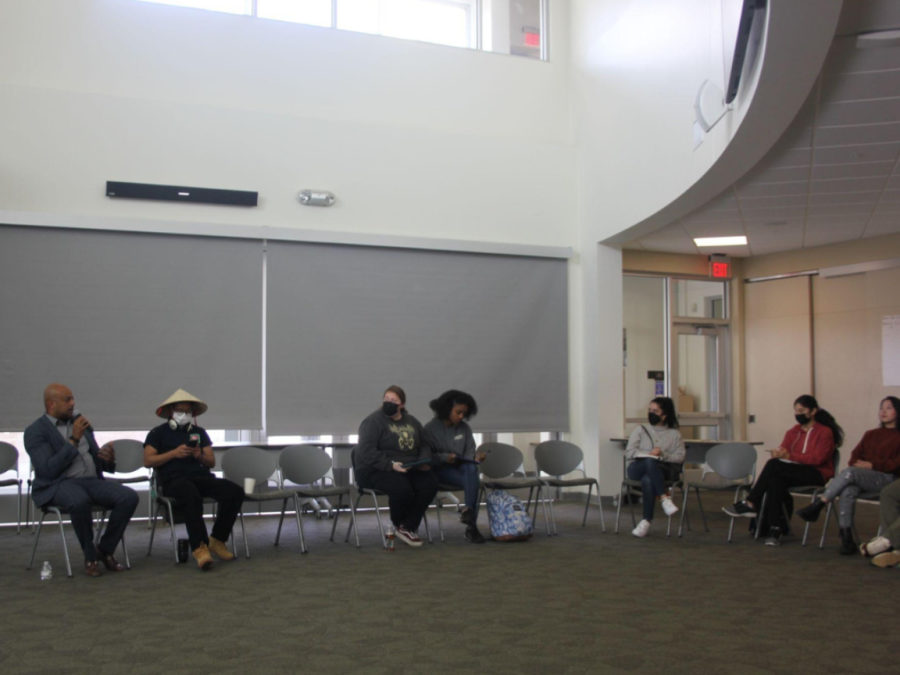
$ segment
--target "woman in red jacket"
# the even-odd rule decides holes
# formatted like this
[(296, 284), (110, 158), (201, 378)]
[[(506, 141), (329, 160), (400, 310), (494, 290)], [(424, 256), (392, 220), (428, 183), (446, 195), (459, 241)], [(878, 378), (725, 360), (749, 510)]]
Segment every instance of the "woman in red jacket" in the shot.
[[(857, 552), (852, 530), (856, 502), (860, 493), (877, 493), (900, 477), (900, 431), (897, 426), (900, 399), (890, 396), (881, 401), (879, 412), (880, 428), (867, 431), (851, 455), (848, 465), (813, 503), (797, 512), (804, 521), (815, 522), (824, 508), (839, 496), (839, 522), (841, 542), (840, 554), (851, 555)], [(870, 551), (871, 556), (884, 551), (883, 550)]]
[[(787, 431), (780, 447), (768, 451), (772, 455), (745, 500), (723, 509), (728, 516), (755, 518), (762, 515), (762, 522), (756, 524), (769, 530), (766, 545), (775, 546), (780, 545), (780, 536), (789, 530), (788, 520), (793, 508), (793, 501), (789, 491), (796, 486), (823, 486), (834, 474), (833, 458), (835, 449), (841, 445), (843, 440), (843, 431), (831, 414), (820, 408), (815, 398), (809, 395), (802, 395), (793, 403), (797, 424)], [(765, 494), (767, 510), (763, 514), (758, 514)]]

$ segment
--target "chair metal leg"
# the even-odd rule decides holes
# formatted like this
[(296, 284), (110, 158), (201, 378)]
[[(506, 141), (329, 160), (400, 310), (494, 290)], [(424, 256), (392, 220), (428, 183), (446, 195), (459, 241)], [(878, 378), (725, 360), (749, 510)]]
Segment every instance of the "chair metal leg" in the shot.
[(301, 509), (299, 495), (294, 494), (295, 509), (295, 513), (301, 544), (301, 553), (306, 553), (307, 551), (301, 515), (300, 513)]
[(245, 548), (245, 554), (247, 559), (250, 559), (250, 554), (245, 525), (244, 520), (243, 509), (242, 507), (239, 514), (241, 526), (243, 540)]
[(617, 508), (616, 524), (615, 529), (615, 534), (619, 533), (620, 518), (622, 503), (624, 499), (625, 487), (624, 482), (620, 488), (620, 491)]
[(629, 497), (630, 514), (631, 513), (633, 528), (637, 527), (637, 523), (635, 515), (634, 505), (634, 501), (631, 495)]
[(678, 536), (680, 539), (683, 535), (684, 522), (688, 499), (690, 492), (689, 488), (687, 491), (683, 491), (683, 500), (678, 532)]
[(439, 527), (439, 532), (442, 543), (446, 542), (445, 541), (442, 525), (442, 520), (441, 516), (442, 508), (442, 504), (439, 500), (436, 505), (437, 520)]
[(177, 565), (180, 563), (178, 556), (177, 545), (175, 534), (175, 525), (174, 512), (171, 504), (167, 502), (166, 505), (169, 516), (170, 528), (170, 536), (172, 544), (174, 557)]
[(703, 508), (702, 501), (699, 489), (695, 487), (698, 502), (706, 533), (710, 532), (708, 525), (707, 519), (705, 513), (705, 509)]
[(21, 480), (19, 480), (18, 485), (18, 490), (17, 513), (17, 536), (21, 531), (21, 507), (22, 501)]
[(825, 538), (830, 521), (831, 515), (833, 508), (833, 501), (829, 501), (827, 506), (825, 519), (820, 540), (819, 548), (824, 549)]
[(380, 511), (376, 495), (372, 493), (373, 502), (375, 507), (375, 511), (380, 533), (382, 538), (383, 547), (386, 551), (388, 548), (388, 544), (381, 518)]
[(125, 565), (126, 569), (131, 570), (130, 559), (124, 534), (123, 535), (121, 541), (123, 551), (125, 558)]
[(760, 533), (762, 529), (763, 521), (767, 499), (767, 494), (764, 494), (759, 508), (757, 513), (756, 522), (756, 526), (754, 534), (754, 539), (758, 541)]
[(64, 551), (67, 569), (67, 574), (68, 578), (73, 578), (73, 574), (70, 561), (63, 522), (63, 519), (61, 511), (57, 510), (58, 520)]
[(423, 514), (423, 521), (429, 543), (432, 544), (434, 543), (430, 533), (428, 522), (427, 514)]
[(37, 526), (37, 533), (35, 537), (31, 558), (26, 568), (27, 570), (31, 570), (33, 565), (34, 560), (42, 526), (44, 518), (46, 514), (42, 514), (41, 520)]
[[(336, 531), (337, 523), (341, 510), (343, 507), (343, 494), (339, 495), (339, 499), (338, 503), (336, 507), (331, 507), (329, 504), (329, 508), (333, 510), (333, 521), (332, 530), (331, 534), (330, 541), (333, 542)], [(348, 492), (348, 497), (349, 505), (352, 509), (352, 500)]]
[(351, 519), (351, 523), (355, 533), (356, 547), (360, 549), (360, 543), (357, 523), (356, 520), (355, 510), (352, 499), (350, 494), (348, 492), (348, 502), (350, 507)]
[[(591, 501), (591, 497), (594, 484), (589, 484), (589, 491), (587, 495), (585, 510), (583, 515), (583, 519), (582, 526), (585, 527), (589, 508)], [(598, 486), (598, 507), (599, 505), (599, 484)], [(554, 531), (556, 531), (555, 521), (554, 517)], [(552, 516), (552, 509), (551, 514)]]
[(285, 514), (288, 498), (284, 498), (283, 501), (281, 512), (274, 545), (276, 548), (279, 544), (280, 536), (282, 529), (283, 522)]
[[(551, 520), (553, 527), (553, 534), (558, 535), (557, 527), (556, 526), (554, 509), (553, 504), (553, 500), (551, 499), (549, 500), (550, 510), (549, 508)], [(583, 525), (584, 527), (584, 522)]]
[[(351, 519), (351, 521), (348, 525), (347, 532), (345, 538), (345, 543), (349, 542), (349, 538), (350, 534), (352, 528), (356, 526), (355, 519)], [(358, 509), (359, 504), (363, 495), (361, 491), (358, 494), (356, 502), (356, 508)], [(359, 541), (357, 531), (357, 542)], [(352, 504), (352, 498), (351, 501)]]
[(151, 530), (147, 556), (151, 556), (153, 541), (154, 538), (158, 513), (159, 507), (158, 503), (155, 504), (156, 507), (155, 512), (148, 523)]
[[(550, 528), (550, 524), (548, 516), (548, 510), (546, 505), (546, 501), (541, 501), (543, 508), (544, 517), (546, 530), (547, 530), (547, 536), (551, 538), (552, 534)], [(542, 491), (541, 487), (537, 487), (537, 500), (541, 500), (542, 495)]]

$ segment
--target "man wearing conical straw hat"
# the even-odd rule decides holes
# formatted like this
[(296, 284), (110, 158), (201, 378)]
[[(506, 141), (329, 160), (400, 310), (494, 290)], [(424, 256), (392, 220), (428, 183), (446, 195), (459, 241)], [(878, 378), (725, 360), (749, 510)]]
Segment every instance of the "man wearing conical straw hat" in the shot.
[[(230, 535), (244, 499), (243, 488), (230, 481), (216, 478), (210, 470), (216, 465), (211, 440), (204, 429), (196, 425), (196, 418), (208, 410), (207, 404), (184, 390), (179, 389), (156, 409), (157, 416), (168, 421), (149, 431), (144, 446), (144, 465), (156, 471), (160, 493), (176, 500), (183, 514), (193, 555), (202, 571), (211, 569), (213, 562), (212, 554), (224, 561), (233, 560), (235, 556), (227, 550), (226, 543)], [(211, 498), (218, 502), (217, 516), (210, 537), (203, 519), (203, 498)]]

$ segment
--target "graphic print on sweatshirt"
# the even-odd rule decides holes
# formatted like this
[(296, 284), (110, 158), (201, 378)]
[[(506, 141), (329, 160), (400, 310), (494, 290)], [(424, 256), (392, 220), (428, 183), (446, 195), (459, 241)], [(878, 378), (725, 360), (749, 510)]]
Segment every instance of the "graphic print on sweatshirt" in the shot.
[(398, 436), (398, 445), (401, 450), (413, 451), (415, 444), (415, 428), (410, 424), (399, 426), (395, 424), (391, 424), (389, 427), (390, 431), (394, 433)]

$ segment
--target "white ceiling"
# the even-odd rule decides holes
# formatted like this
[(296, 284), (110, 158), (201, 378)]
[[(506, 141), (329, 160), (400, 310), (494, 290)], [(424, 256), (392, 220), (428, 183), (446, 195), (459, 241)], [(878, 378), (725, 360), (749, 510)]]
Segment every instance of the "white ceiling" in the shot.
[(775, 145), (748, 174), (704, 206), (653, 233), (627, 244), (624, 248), (689, 254), (710, 253), (715, 249), (697, 249), (693, 237), (747, 235), (749, 245), (720, 249), (734, 256), (760, 255), (900, 232), (900, 47), (857, 49), (856, 34), (900, 28), (900, 0), (854, 0), (846, 1), (833, 45), (816, 84), (794, 121)]

